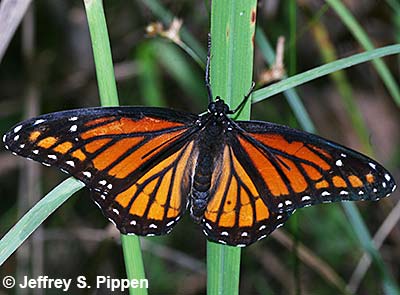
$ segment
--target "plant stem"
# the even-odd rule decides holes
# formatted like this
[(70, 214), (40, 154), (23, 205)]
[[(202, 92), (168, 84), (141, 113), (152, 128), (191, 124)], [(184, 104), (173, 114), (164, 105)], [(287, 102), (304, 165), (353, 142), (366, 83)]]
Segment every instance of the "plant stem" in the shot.
[[(84, 0), (92, 43), (93, 51), (98, 82), (99, 92), (102, 106), (119, 106), (116, 83), (114, 73), (111, 50), (109, 40), (106, 22), (102, 2), (102, 0)], [(136, 279), (138, 280), (146, 278), (145, 277), (139, 239), (137, 236), (122, 236), (121, 238), (128, 280)], [(147, 294), (147, 289), (137, 289), (129, 288), (130, 294)]]
[[(221, 0), (219, 1), (212, 1), (211, 16), (211, 83), (214, 96), (220, 96), (233, 109), (240, 103), (251, 87), (253, 66), (254, 37), (256, 14), (256, 7), (257, 1), (253, 0), (249, 1), (239, 1)], [(241, 249), (208, 242), (207, 247), (207, 255), (208, 283), (207, 288), (208, 294), (227, 294), (231, 295), (238, 294), (239, 284), (240, 262)], [(241, 113), (237, 118), (244, 119), (249, 119), (250, 115), (250, 104), (247, 104)]]

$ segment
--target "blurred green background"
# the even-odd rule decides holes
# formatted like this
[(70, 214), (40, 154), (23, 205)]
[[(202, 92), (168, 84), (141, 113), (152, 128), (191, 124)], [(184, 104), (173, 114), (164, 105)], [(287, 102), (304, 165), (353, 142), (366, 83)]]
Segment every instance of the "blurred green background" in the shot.
[[(0, 134), (26, 117), (61, 110), (100, 105), (89, 33), (82, 1), (42, 0), (31, 6), (0, 61)], [(204, 61), (209, 27), (209, 1), (108, 1), (104, 3), (121, 105), (158, 105), (199, 113), (207, 108), (207, 97), (204, 82), (204, 70), (176, 44), (163, 38), (146, 36), (145, 28), (152, 22), (170, 19), (162, 7), (172, 15), (183, 20), (187, 43)], [(348, 293), (375, 294), (383, 292), (378, 267), (358, 267), (363, 251), (339, 203), (298, 210), (294, 218), (270, 237), (242, 251), (240, 294), (342, 294), (347, 286)], [(370, 62), (349, 69), (344, 73), (321, 78), (297, 89), (320, 135), (371, 155), (389, 169), (399, 183), (400, 165), (399, 108)], [(76, 194), (51, 216), (45, 223), (0, 269), (0, 277), (10, 274), (20, 276), (50, 275), (55, 278), (74, 278), (84, 274), (92, 282), (97, 275), (108, 275), (114, 278), (125, 278), (125, 271), (119, 234), (93, 203), (86, 189)], [(325, 1), (259, 0), (257, 27), (275, 47), (278, 36), (286, 37), (284, 64), (289, 75), (299, 73), (332, 60), (365, 51), (338, 16)], [(168, 236), (142, 239), (145, 268), (150, 287), (149, 294), (204, 294), (206, 290), (205, 238), (199, 227), (186, 216)], [(13, 156), (2, 147), (0, 151), (0, 233), (1, 237), (42, 196), (67, 177), (63, 173)], [(380, 251), (389, 272), (396, 282), (400, 281), (400, 227), (396, 225), (400, 212), (396, 205), (400, 194), (396, 192), (387, 200), (357, 204), (372, 236), (379, 232), (381, 241)], [(343, 1), (376, 47), (397, 43), (400, 39), (400, 9), (396, 1)], [(289, 105), (282, 94), (253, 105), (251, 118), (275, 122), (300, 128)], [(262, 77), (269, 68), (256, 42), (254, 70), (254, 80), (262, 87)], [(384, 59), (396, 81), (400, 78), (400, 56), (391, 56)], [(78, 290), (73, 293), (108, 294), (107, 290)], [(34, 294), (56, 294), (54, 290), (34, 290)]]

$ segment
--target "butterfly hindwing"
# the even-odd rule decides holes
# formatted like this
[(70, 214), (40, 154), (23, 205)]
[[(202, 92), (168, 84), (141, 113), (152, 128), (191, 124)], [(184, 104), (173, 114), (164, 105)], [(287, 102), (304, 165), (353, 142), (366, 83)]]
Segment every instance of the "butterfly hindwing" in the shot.
[(187, 201), (187, 196), (190, 190), (190, 173), (193, 169), (193, 142), (190, 142), (179, 150), (161, 161), (136, 181), (134, 184), (130, 183), (128, 187), (118, 192), (112, 198), (103, 193), (94, 192), (92, 196), (94, 200), (103, 211), (104, 215), (112, 221), (122, 233), (127, 234), (131, 233), (141, 235), (159, 235), (168, 233), (180, 218), (186, 209)]
[(226, 145), (213, 175), (214, 180), (211, 189), (211, 197), (204, 215), (203, 225), (203, 229), (208, 238), (216, 242), (236, 246), (246, 246), (269, 235), (274, 230), (285, 222), (292, 212), (275, 213), (270, 211), (258, 192), (254, 183), (247, 170), (240, 162), (236, 155), (232, 146)]
[(373, 160), (357, 152), (322, 138), (318, 136), (276, 124), (264, 122), (251, 121), (249, 122), (236, 122), (241, 130), (237, 136), (237, 146), (248, 169), (250, 176), (256, 183), (258, 189), (269, 208), (275, 212), (291, 211), (298, 208), (321, 203), (349, 200), (355, 201), (360, 200), (377, 200), (390, 194), (396, 188), (393, 178), (383, 167)]
[(193, 144), (190, 139), (193, 133), (193, 123), (197, 116), (165, 109), (133, 107), (118, 107), (116, 108), (97, 108), (67, 111), (49, 114), (25, 121), (13, 128), (3, 139), (7, 148), (15, 153), (50, 166), (56, 166), (80, 180), (93, 191), (93, 198), (102, 210), (105, 216), (114, 222), (121, 232), (145, 235), (167, 233), (186, 208), (186, 196), (189, 191), (189, 178), (193, 164)]

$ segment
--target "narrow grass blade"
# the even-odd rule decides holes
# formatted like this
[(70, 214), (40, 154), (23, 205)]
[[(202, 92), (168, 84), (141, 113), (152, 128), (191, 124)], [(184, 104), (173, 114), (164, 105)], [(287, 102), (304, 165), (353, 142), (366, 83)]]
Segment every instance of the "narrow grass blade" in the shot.
[[(142, 256), (139, 238), (135, 237), (133, 239), (128, 235), (121, 235), (121, 238), (124, 256), (125, 264), (126, 268), (127, 278), (131, 280), (134, 279), (139, 280), (145, 278), (145, 273), (142, 258)], [(136, 295), (147, 295), (148, 293), (146, 288), (138, 288), (134, 289), (129, 287), (129, 292), (131, 295), (135, 294)]]
[(207, 294), (212, 295), (216, 294), (221, 295), (225, 294), (230, 295), (238, 294), (238, 290), (240, 273), (240, 255), (241, 253), (240, 248), (227, 246), (210, 242), (207, 242)]
[(384, 47), (358, 54), (329, 63), (296, 75), (261, 89), (254, 92), (252, 101), (255, 103), (265, 99), (289, 89), (300, 85), (315, 79), (334, 72), (343, 69), (368, 61), (388, 55), (400, 53), (400, 45), (392, 45)]
[(118, 106), (118, 98), (111, 52), (105, 16), (104, 13), (102, 1), (98, 0), (84, 0), (87, 17), (92, 43), (93, 52), (95, 63), (100, 97), (102, 106)]
[[(100, 97), (102, 106), (118, 106), (119, 104), (113, 65), (111, 51), (105, 17), (103, 7), (102, 0), (84, 0), (85, 6), (92, 43), (93, 53), (95, 61), (96, 70)], [(129, 280), (136, 279), (140, 280), (145, 278), (140, 246), (139, 237), (131, 235), (122, 238), (122, 243), (124, 251), (124, 258), (127, 271), (127, 276)], [(129, 288), (131, 294), (134, 292), (138, 294), (147, 294), (147, 289), (137, 289)], [(131, 277), (132, 274), (136, 277)]]
[(0, 240), (0, 267), (5, 261), (31, 234), (35, 230), (43, 223), (45, 219), (67, 200), (74, 193), (84, 187), (83, 183), (71, 177), (61, 183), (44, 197), (20, 219), (16, 225), (8, 231), (6, 235)]
[[(239, 105), (250, 88), (252, 79), (254, 45), (253, 40), (255, 28), (256, 12), (256, 7), (257, 1), (238, 1), (222, 0), (220, 1), (212, 1), (211, 16), (211, 84), (214, 97), (221, 96), (232, 109)], [(240, 256), (241, 252), (239, 248), (231, 247), (207, 242), (207, 269), (208, 273), (207, 284), (207, 292), (209, 295), (218, 294), (226, 294), (233, 295), (238, 294), (240, 265)], [(249, 103), (238, 117), (241, 119), (249, 119), (250, 115), (250, 104)]]
[[(360, 24), (356, 20), (350, 12), (343, 3), (339, 0), (325, 0), (335, 11), (339, 16), (343, 22), (347, 26), (359, 43), (363, 46), (365, 50), (369, 51), (374, 49), (374, 45)], [(393, 77), (385, 63), (381, 59), (373, 60), (373, 64), (394, 100), (397, 105), (400, 106), (400, 90), (398, 84)]]

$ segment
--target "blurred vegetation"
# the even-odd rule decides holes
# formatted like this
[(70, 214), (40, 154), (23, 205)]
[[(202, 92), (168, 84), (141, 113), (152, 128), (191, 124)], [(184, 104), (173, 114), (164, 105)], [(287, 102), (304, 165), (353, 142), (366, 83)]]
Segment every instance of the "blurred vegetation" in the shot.
[[(28, 116), (67, 109), (100, 105), (88, 28), (82, 1), (42, 0), (34, 3), (13, 38), (0, 64), (0, 133), (4, 132), (17, 122)], [(182, 40), (204, 61), (209, 27), (209, 1), (106, 1), (104, 3), (109, 32), (119, 96), (121, 105), (160, 105), (200, 113), (206, 109), (207, 99), (204, 83), (204, 69), (185, 51), (166, 39), (146, 36), (145, 27), (153, 21), (164, 21), (167, 29), (173, 15), (183, 20)], [(295, 227), (292, 221), (270, 237), (242, 251), (240, 294), (336, 294), (345, 292), (346, 285), (350, 285), (349, 293), (366, 294), (382, 294), (382, 281), (377, 266), (367, 267), (365, 275), (357, 266), (364, 253), (339, 203), (298, 210)], [(400, 153), (399, 110), (393, 97), (370, 62), (343, 71), (296, 88), (320, 135), (371, 155), (387, 167), (400, 183)], [(93, 282), (96, 275), (106, 275), (116, 278), (125, 278), (125, 272), (119, 234), (91, 201), (87, 190), (81, 190), (52, 215), (41, 228), (0, 268), (0, 275), (49, 275), (55, 278), (74, 278), (83, 274)], [(326, 1), (298, 1), (293, 9), (293, 1), (259, 0), (257, 27), (274, 45), (279, 36), (286, 36), (285, 67), (290, 74), (298, 73), (333, 60), (360, 52), (365, 50)], [(150, 294), (204, 294), (206, 289), (205, 237), (199, 228), (186, 215), (169, 236), (142, 239), (145, 268), (150, 284)], [(43, 195), (64, 179), (65, 175), (53, 168), (43, 168), (38, 164), (15, 158), (2, 148), (0, 155), (0, 197), (0, 230), (1, 236)], [(358, 207), (372, 236), (379, 232), (381, 241), (380, 252), (388, 270), (396, 281), (400, 281), (400, 227), (396, 224), (400, 214), (396, 205), (400, 194), (396, 191), (390, 198), (377, 202), (357, 203)], [(400, 41), (399, 6), (396, 1), (343, 1), (376, 48)], [(253, 105), (252, 118), (301, 128), (283, 94), (277, 96)], [(256, 43), (254, 79), (257, 83), (269, 67)], [(400, 80), (400, 57), (390, 56), (384, 59), (396, 82)]]

